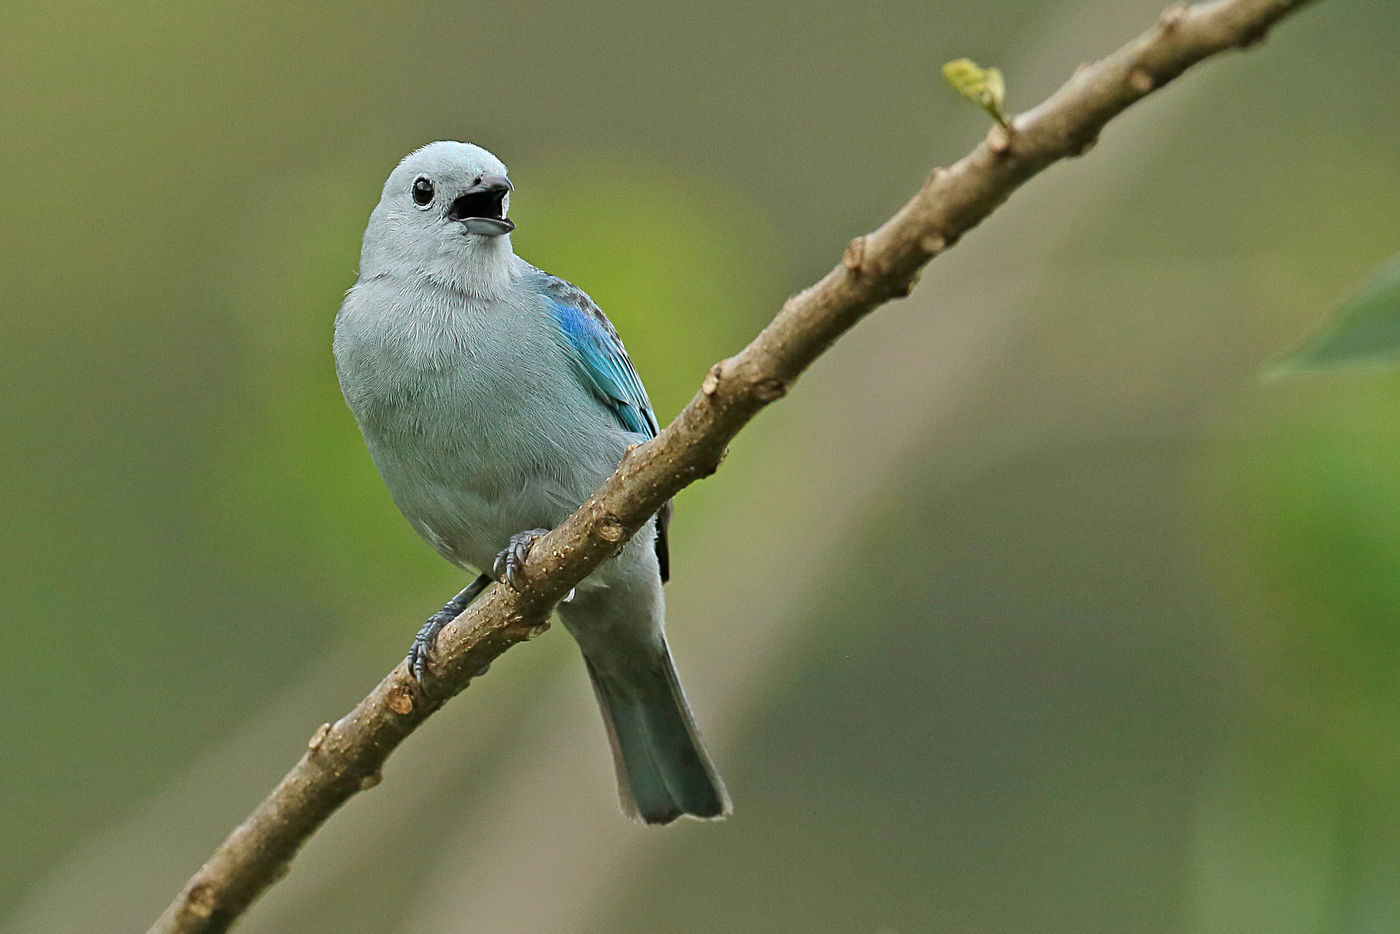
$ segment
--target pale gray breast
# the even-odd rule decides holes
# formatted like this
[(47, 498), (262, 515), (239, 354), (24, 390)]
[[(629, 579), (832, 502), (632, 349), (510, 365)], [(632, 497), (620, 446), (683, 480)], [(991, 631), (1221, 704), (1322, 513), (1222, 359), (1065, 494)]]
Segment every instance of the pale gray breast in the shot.
[(558, 523), (614, 469), (629, 439), (580, 381), (547, 308), (528, 292), (512, 300), (476, 303), (432, 286), (403, 289), (387, 279), (357, 284), (337, 317), (335, 353), (342, 388), (396, 503), (426, 538), (445, 553), (471, 551), (476, 566), (485, 547), (503, 547), (502, 537), (527, 528)]

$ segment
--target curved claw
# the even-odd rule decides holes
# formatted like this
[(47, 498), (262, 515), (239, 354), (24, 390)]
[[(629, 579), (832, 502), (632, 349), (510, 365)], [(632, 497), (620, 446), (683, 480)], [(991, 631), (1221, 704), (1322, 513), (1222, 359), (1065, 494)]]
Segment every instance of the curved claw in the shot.
[(530, 551), (537, 540), (548, 533), (548, 529), (539, 528), (519, 532), (512, 536), (508, 545), (497, 556), (493, 566), (493, 572), (498, 580), (502, 580), (513, 589), (518, 591), (522, 589), (519, 577)]
[(422, 682), (433, 660), (437, 635), (440, 631), (455, 615), (447, 616), (440, 612), (428, 620), (419, 631), (415, 637), (407, 657), (409, 669), (416, 681)]
[(407, 658), (409, 670), (415, 680), (421, 684), (434, 658), (437, 636), (446, 625), (463, 612), (467, 607), (491, 582), (491, 578), (483, 574), (478, 577), (435, 614), (421, 627), (414, 640)]

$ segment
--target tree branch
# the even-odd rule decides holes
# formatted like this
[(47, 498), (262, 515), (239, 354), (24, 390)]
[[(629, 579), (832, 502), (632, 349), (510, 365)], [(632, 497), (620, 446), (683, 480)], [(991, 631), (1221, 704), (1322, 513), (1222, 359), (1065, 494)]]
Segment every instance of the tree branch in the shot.
[(225, 931), (258, 895), (285, 873), (299, 847), (351, 796), (378, 783), (384, 760), (419, 724), (512, 646), (543, 632), (554, 605), (638, 530), (679, 490), (717, 470), (730, 440), (764, 407), (785, 395), (800, 374), (836, 340), (880, 304), (910, 292), (922, 267), (990, 214), (1019, 186), (1055, 161), (1089, 152), (1107, 121), (1204, 58), (1260, 41), (1274, 23), (1310, 0), (1219, 0), (1169, 8), (1154, 27), (1105, 59), (1081, 69), (1048, 100), (1010, 121), (1010, 130), (994, 124), (985, 140), (952, 167), (935, 169), (918, 192), (878, 230), (851, 241), (840, 263), (816, 284), (789, 299), (771, 323), (739, 354), (712, 366), (697, 394), (657, 438), (630, 450), (615, 473), (577, 512), (536, 544), (525, 567), (522, 593), (497, 584), (439, 634), (437, 660), (423, 690), (419, 690), (402, 662), (346, 716), (317, 730), (300, 761), (191, 879), (150, 931), (165, 934)]

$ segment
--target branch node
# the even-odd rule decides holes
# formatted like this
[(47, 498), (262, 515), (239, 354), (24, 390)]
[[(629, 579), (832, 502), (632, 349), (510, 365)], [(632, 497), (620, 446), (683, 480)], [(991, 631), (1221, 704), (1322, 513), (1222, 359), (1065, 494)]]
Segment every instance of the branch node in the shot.
[(931, 256), (939, 254), (946, 249), (948, 244), (946, 239), (940, 234), (933, 233), (925, 235), (920, 239), (919, 244), (920, 248), (927, 254)]
[(1085, 156), (1095, 148), (1098, 142), (1098, 136), (1091, 136), (1080, 144), (1074, 155), (1079, 156)]
[(525, 636), (526, 641), (534, 640), (548, 631), (550, 627), (550, 621), (546, 620), (530, 627)]
[(866, 251), (866, 237), (862, 235), (855, 238), (850, 242), (842, 257), (842, 263), (845, 268), (858, 276), (864, 272), (865, 255)]
[(1165, 31), (1170, 31), (1176, 28), (1185, 18), (1188, 12), (1188, 5), (1184, 3), (1175, 3), (1165, 8), (1159, 19), (1159, 26)]
[(1155, 82), (1152, 76), (1144, 69), (1137, 67), (1132, 70), (1128, 77), (1128, 81), (1131, 88), (1140, 95), (1145, 95), (1154, 89)]
[(358, 785), (360, 791), (366, 791), (378, 785), (382, 780), (382, 771), (377, 769), (361, 777)]
[(715, 363), (709, 370), (703, 380), (701, 388), (704, 395), (711, 398), (717, 393), (728, 359)]
[(332, 728), (330, 723), (327, 722), (322, 724), (308, 741), (308, 749), (313, 753), (319, 750), (327, 737), (330, 733)]
[(396, 684), (391, 688), (386, 699), (386, 705), (390, 711), (401, 716), (409, 715), (413, 710), (413, 699), (411, 690), (405, 684)]
[(989, 149), (998, 156), (1003, 156), (1010, 151), (1012, 144), (1012, 134), (1008, 126), (1004, 126), (999, 123), (994, 123), (990, 128), (987, 135), (987, 144)]
[(186, 904), (190, 912), (198, 917), (206, 919), (212, 917), (217, 904), (216, 897), (213, 886), (206, 882), (201, 882), (192, 887), (186, 899)]
[(619, 542), (623, 536), (623, 526), (619, 518), (615, 514), (604, 512), (598, 518), (596, 524), (596, 534), (605, 541), (611, 543)]

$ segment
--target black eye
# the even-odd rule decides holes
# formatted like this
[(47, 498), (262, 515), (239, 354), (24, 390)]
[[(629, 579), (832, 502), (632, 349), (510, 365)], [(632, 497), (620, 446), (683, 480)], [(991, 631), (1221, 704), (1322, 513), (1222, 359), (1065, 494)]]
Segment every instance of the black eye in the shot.
[(412, 192), (415, 203), (420, 206), (426, 206), (432, 201), (435, 192), (433, 184), (425, 177), (419, 177), (414, 181)]

